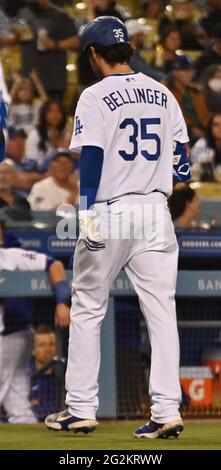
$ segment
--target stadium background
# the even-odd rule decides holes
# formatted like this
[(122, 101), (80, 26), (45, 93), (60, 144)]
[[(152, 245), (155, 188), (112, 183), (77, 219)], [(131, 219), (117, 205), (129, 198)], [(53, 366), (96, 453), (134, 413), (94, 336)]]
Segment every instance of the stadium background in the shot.
[[(221, 202), (220, 177), (217, 171), (203, 182), (199, 174), (194, 175), (191, 187), (199, 198), (201, 206), (200, 222), (197, 226), (177, 227), (177, 235), (180, 249), (179, 272), (177, 294), (177, 313), (181, 347), (181, 368), (180, 373), (183, 392), (183, 414), (187, 417), (220, 417), (221, 411), (221, 325), (220, 308), (221, 286), (221, 229), (220, 214)], [(146, 331), (137, 300), (122, 273), (112, 289), (109, 309), (102, 336), (101, 399), (100, 416), (105, 418), (138, 419), (148, 416), (149, 410), (147, 392), (150, 352)], [(1, 271), (0, 280), (0, 297), (32, 297), (33, 321), (34, 329), (43, 324), (48, 326), (56, 333), (57, 341), (56, 358), (46, 366), (55, 376), (55, 388), (51, 391), (58, 399), (60, 408), (64, 400), (64, 373), (67, 354), (68, 332), (54, 328), (52, 296), (43, 273), (38, 276), (22, 275), (15, 273), (11, 276)], [(70, 259), (73, 255), (75, 240), (59, 240), (56, 235), (57, 222), (66, 215), (62, 213), (56, 215), (56, 211), (30, 211), (26, 212), (7, 202), (4, 206), (2, 212), (5, 234), (13, 234), (23, 248), (41, 251), (62, 260), (70, 278)], [(159, 18), (144, 17), (144, 5), (152, 1), (120, 0), (117, 3), (118, 10), (125, 20), (132, 18), (139, 18), (139, 24), (152, 26), (150, 32), (145, 36), (141, 56), (147, 63), (158, 64), (162, 61), (163, 47), (159, 31)], [(67, 67), (67, 86), (62, 100), (65, 108), (67, 130), (70, 134), (76, 100), (85, 84), (79, 69), (79, 50), (68, 50)], [(186, 12), (192, 7), (187, 16), (188, 25), (192, 25), (192, 31), (203, 17), (210, 17), (212, 6), (220, 12), (217, 21), (221, 22), (221, 10), (218, 1), (185, 1), (173, 0), (169, 2), (154, 2), (160, 5), (162, 14), (174, 23), (177, 5), (183, 4)], [(16, 40), (14, 44), (1, 44), (0, 56), (9, 91), (13, 85), (14, 74), (21, 72), (21, 43)], [(87, 21), (91, 14), (91, 3), (70, 1), (55, 2), (69, 14), (77, 26), (77, 31)], [(189, 44), (187, 50), (181, 47), (176, 51), (176, 55), (184, 55), (194, 61), (204, 54), (206, 47)], [(11, 10), (12, 2), (7, 2), (1, 4), (6, 15), (16, 24), (16, 15)], [(199, 89), (204, 93), (204, 80), (198, 80)], [(43, 368), (35, 380), (46, 374)], [(5, 423), (6, 417), (2, 408), (1, 419)], [(208, 31), (208, 36), (211, 43), (212, 32)], [(215, 62), (221, 65), (221, 52), (219, 61)], [(158, 69), (163, 70), (163, 64)]]

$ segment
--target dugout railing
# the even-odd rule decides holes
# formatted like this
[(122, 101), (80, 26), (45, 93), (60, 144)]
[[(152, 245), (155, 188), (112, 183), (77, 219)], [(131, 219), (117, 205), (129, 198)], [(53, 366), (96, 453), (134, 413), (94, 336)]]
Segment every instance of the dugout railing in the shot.
[[(216, 417), (221, 415), (221, 333), (220, 299), (221, 295), (221, 271), (180, 271), (178, 275), (177, 290), (177, 308), (178, 322), (181, 344), (181, 377), (184, 413), (190, 416), (211, 416)], [(150, 351), (144, 323), (135, 299), (135, 292), (123, 271), (117, 278), (111, 290), (108, 311), (103, 324), (101, 341), (102, 357), (100, 376), (100, 401), (99, 416), (110, 418), (137, 418), (148, 414), (147, 386), (149, 369)], [(42, 272), (27, 273), (0, 271), (0, 298), (9, 297), (30, 297), (47, 302), (46, 298), (51, 297), (52, 293), (46, 273)], [(130, 298), (135, 305), (134, 313), (136, 320), (136, 326), (131, 317), (124, 317), (119, 310), (115, 316), (116, 304), (115, 299)], [(67, 275), (71, 282), (72, 272), (67, 270)], [(47, 323), (47, 308), (45, 308), (44, 317)]]

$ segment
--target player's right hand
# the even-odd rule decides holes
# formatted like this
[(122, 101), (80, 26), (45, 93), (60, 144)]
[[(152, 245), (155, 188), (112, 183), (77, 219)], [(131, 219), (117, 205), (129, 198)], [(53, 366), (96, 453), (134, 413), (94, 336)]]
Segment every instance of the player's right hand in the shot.
[(85, 244), (85, 245), (89, 251), (99, 251), (104, 249), (105, 248), (105, 244), (101, 234), (96, 224), (96, 212), (92, 210), (80, 210), (79, 213), (80, 234), (80, 238), (82, 238)]

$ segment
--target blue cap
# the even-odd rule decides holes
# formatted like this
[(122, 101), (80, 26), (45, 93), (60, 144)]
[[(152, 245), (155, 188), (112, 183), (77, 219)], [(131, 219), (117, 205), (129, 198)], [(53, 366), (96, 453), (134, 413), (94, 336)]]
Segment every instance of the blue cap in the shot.
[(27, 135), (24, 129), (22, 128), (15, 128), (11, 126), (8, 129), (8, 137), (10, 138), (14, 138), (19, 137), (26, 138), (27, 136)]
[(88, 23), (83, 30), (81, 37), (82, 42), (82, 46), (83, 52), (89, 45), (96, 44), (106, 47), (114, 45), (121, 43), (130, 43), (128, 33), (126, 28), (123, 22), (116, 17), (108, 16), (101, 16)]
[(187, 57), (183, 55), (177, 55), (175, 59), (171, 62), (170, 66), (170, 70), (188, 70), (193, 68), (193, 64), (191, 60)]
[(73, 157), (73, 153), (67, 149), (65, 148), (58, 148), (56, 149), (55, 149), (51, 152), (45, 156), (40, 165), (39, 171), (44, 173), (44, 172), (48, 171), (49, 166), (51, 162), (56, 160), (57, 159), (61, 156), (66, 156), (71, 161), (73, 165), (73, 169), (75, 169), (77, 166), (76, 162)]

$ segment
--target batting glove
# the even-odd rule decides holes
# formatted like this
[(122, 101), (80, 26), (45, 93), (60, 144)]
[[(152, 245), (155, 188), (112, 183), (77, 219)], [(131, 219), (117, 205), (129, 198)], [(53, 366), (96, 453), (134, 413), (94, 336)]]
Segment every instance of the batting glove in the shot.
[(83, 210), (79, 211), (79, 216), (80, 232), (81, 230), (80, 236), (83, 240), (88, 250), (93, 251), (99, 251), (105, 248), (105, 244), (101, 234), (96, 224), (96, 218), (97, 214), (95, 211), (91, 210)]

